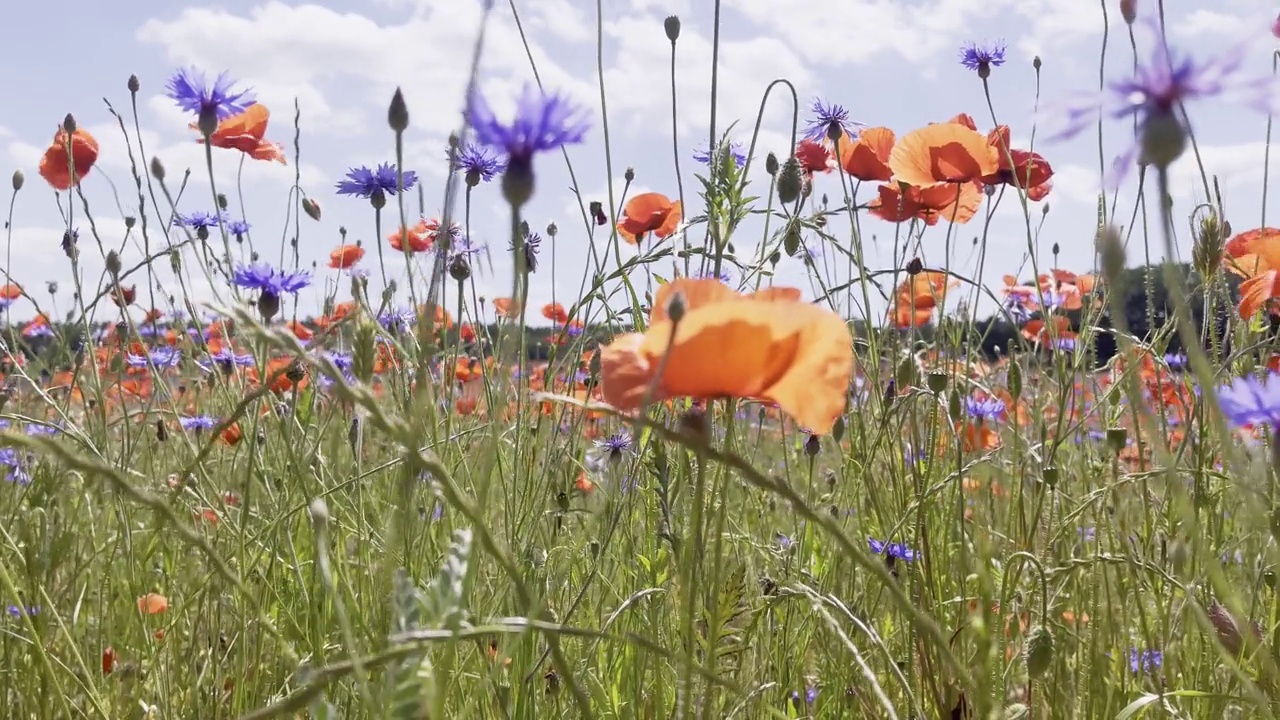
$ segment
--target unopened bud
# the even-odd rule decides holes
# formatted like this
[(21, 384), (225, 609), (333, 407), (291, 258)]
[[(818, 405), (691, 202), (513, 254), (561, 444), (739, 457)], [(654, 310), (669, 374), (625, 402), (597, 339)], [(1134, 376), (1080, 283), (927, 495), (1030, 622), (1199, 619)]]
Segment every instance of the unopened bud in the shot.
[(120, 257), (117, 251), (113, 249), (109, 251), (105, 259), (105, 267), (108, 273), (113, 276), (118, 276), (122, 269)]
[(257, 302), (257, 309), (262, 316), (265, 322), (269, 323), (279, 311), (280, 307), (280, 297), (274, 293), (262, 292), (259, 296)]
[(676, 292), (668, 302), (667, 309), (667, 314), (671, 321), (678, 324), (685, 316), (687, 308), (685, 298), (681, 292)]
[(1038, 72), (1042, 67), (1042, 63), (1041, 59), (1039, 55), (1036, 55), (1033, 60), (1033, 69)]
[(21, 170), (15, 170), (12, 176), (12, 187), (15, 192), (19, 191), (23, 186), (25, 181), (25, 177)]
[(630, 183), (634, 181), (635, 177), (635, 172), (633, 167), (627, 167), (624, 172), (624, 178), (625, 182)]
[(810, 434), (807, 439), (804, 448), (805, 455), (812, 458), (818, 455), (821, 449), (821, 445), (819, 436)]
[(163, 182), (165, 177), (165, 169), (159, 158), (153, 156), (150, 165), (150, 170), (153, 177), (159, 182)]
[(784, 205), (793, 203), (799, 198), (802, 190), (802, 172), (798, 161), (794, 156), (789, 158), (782, 166), (777, 178), (777, 190), (779, 201)]
[(140, 83), (136, 74), (131, 74), (127, 82), (127, 87), (130, 93), (136, 94), (140, 89)]
[(770, 176), (774, 176), (778, 172), (779, 166), (779, 162), (775, 153), (769, 152), (766, 156), (765, 167), (767, 172)]
[(73, 115), (69, 113), (65, 116), (62, 126), (63, 130), (69, 135), (73, 134), (76, 132), (78, 125)]
[(676, 42), (680, 34), (681, 28), (681, 22), (677, 15), (670, 15), (664, 21), (664, 29), (667, 37), (672, 44)]
[(305, 213), (311, 218), (316, 221), (321, 220), (321, 209), (318, 202), (310, 198), (304, 198), (302, 201), (302, 207)]
[(1137, 10), (1136, 11), (1137, 0), (1120, 0), (1120, 8), (1121, 16), (1127, 24), (1131, 25), (1135, 22)]
[(401, 89), (397, 87), (391, 100), (388, 111), (388, 123), (392, 130), (398, 133), (404, 132), (409, 125), (409, 113)]
[(1052, 663), (1054, 654), (1054, 639), (1050, 630), (1043, 626), (1037, 626), (1029, 635), (1026, 648), (1026, 659), (1028, 675), (1032, 680), (1042, 677), (1049, 669)]

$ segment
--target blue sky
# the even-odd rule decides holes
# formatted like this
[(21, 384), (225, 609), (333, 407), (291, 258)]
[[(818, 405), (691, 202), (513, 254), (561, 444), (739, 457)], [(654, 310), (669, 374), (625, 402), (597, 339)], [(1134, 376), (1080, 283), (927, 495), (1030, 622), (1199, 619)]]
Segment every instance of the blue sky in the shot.
[[(303, 190), (323, 205), (322, 222), (302, 218), (299, 246), (303, 262), (321, 261), (316, 290), (301, 297), (303, 312), (317, 308), (324, 286), (337, 280), (323, 265), (343, 226), (375, 256), (372, 210), (362, 201), (336, 196), (333, 187), (349, 167), (393, 159), (394, 144), (384, 118), (394, 88), (402, 87), (412, 112), (404, 163), (423, 177), (428, 216), (437, 214), (443, 199), (445, 138), (459, 125), (467, 65), (481, 16), (481, 0), (371, 0), (365, 3), (228, 0), (216, 3), (71, 0), (57, 20), (56, 49), (47, 33), (16, 31), (50, 24), (43, 6), (22, 3), (6, 10), (5, 48), (32, 62), (0, 65), (0, 79), (10, 99), (0, 111), (0, 171), (22, 169), (28, 180), (13, 210), (11, 274), (46, 303), (45, 281), (59, 282), (59, 308), (70, 305), (71, 265), (58, 247), (64, 225), (54, 193), (36, 174), (39, 157), (68, 111), (99, 140), (102, 154), (84, 186), (102, 245), (117, 248), (125, 237), (122, 216), (138, 213), (125, 140), (102, 98), (124, 114), (132, 135), (126, 79), (136, 73), (142, 84), (137, 106), (146, 152), (164, 162), (171, 183), (192, 169), (180, 212), (212, 209), (203, 153), (183, 113), (161, 94), (166, 79), (178, 65), (234, 73), (273, 111), (268, 137), (289, 147), (289, 167), (250, 162), (239, 181), (247, 218), (265, 258), (278, 258), (281, 238), (291, 236), (289, 189), (299, 171)], [(842, 104), (867, 125), (887, 125), (899, 133), (967, 111), (984, 131), (992, 124), (980, 80), (956, 61), (963, 42), (1005, 39), (1010, 60), (991, 74), (991, 98), (998, 120), (1012, 127), (1015, 146), (1027, 147), (1036, 124), (1034, 56), (1042, 57), (1040, 126), (1052, 124), (1052, 103), (1097, 84), (1105, 5), (1112, 21), (1106, 74), (1121, 77), (1133, 59), (1116, 0), (841, 0), (731, 0), (722, 11), (718, 127), (737, 121), (737, 137), (747, 141), (767, 83), (784, 77), (796, 85), (803, 124), (814, 96)], [(677, 48), (678, 132), (686, 195), (694, 195), (692, 151), (707, 144), (713, 4), (707, 0), (605, 0), (602, 47), (615, 197), (621, 197), (625, 168), (635, 168), (632, 194), (652, 189), (675, 197), (668, 45), (661, 21), (676, 13), (684, 25)], [(529, 45), (526, 53), (510, 2), (498, 2), (492, 12), (481, 64), (481, 87), (502, 115), (536, 68), (546, 88), (569, 94), (594, 113), (588, 143), (568, 149), (582, 199), (608, 202), (597, 55), (596, 5), (586, 0), (514, 0)], [(1060, 244), (1060, 267), (1090, 270), (1100, 167), (1096, 132), (1071, 141), (1035, 147), (1056, 169), (1055, 188), (1046, 201), (1031, 207), (1035, 238), (1030, 249), (1021, 207), (1006, 196), (988, 230), (983, 280), (994, 285), (1005, 272), (1028, 277), (1033, 250), (1042, 268), (1053, 265), (1049, 247)], [(1210, 103), (1190, 108), (1206, 171), (1219, 176), (1230, 220), (1237, 232), (1260, 224), (1265, 118), (1247, 110)], [(548, 246), (531, 286), (531, 305), (576, 299), (588, 256), (586, 233), (563, 158), (549, 154), (537, 162), (538, 190), (525, 215), (535, 230), (557, 223), (554, 283)], [(1171, 42), (1198, 52), (1254, 41), (1244, 72), (1270, 73), (1275, 4), (1262, 0), (1181, 0), (1167, 3)], [(495, 250), (495, 267), (478, 279), (480, 295), (509, 295), (511, 264), (505, 235), (508, 212), (496, 183), (475, 189), (471, 235)], [(949, 230), (953, 269), (971, 275), (977, 271), (973, 240), (983, 231), (980, 219), (953, 229), (945, 222), (926, 231), (919, 244), (929, 265), (943, 265)], [(757, 151), (788, 154), (791, 108), (779, 94), (767, 106)], [(895, 226), (873, 219), (862, 220), (869, 268), (890, 269)], [(1189, 155), (1174, 168), (1175, 217), (1184, 217), (1205, 197)], [(77, 201), (86, 282), (97, 284), (103, 261)], [(236, 206), (238, 152), (217, 150), (214, 177)], [(785, 257), (776, 282), (812, 289), (802, 262)], [(1109, 161), (1127, 143), (1125, 123), (1107, 123), (1103, 156)], [(761, 241), (762, 225), (747, 223), (734, 240), (739, 255), (747, 258)], [(302, 163), (293, 167), (293, 107), (301, 108)], [(1131, 185), (1121, 189), (1118, 214), (1128, 223), (1135, 194)], [(136, 230), (122, 252), (127, 267), (143, 255)], [(197, 272), (190, 278), (198, 301), (218, 297)], [(840, 194), (838, 177), (819, 177), (815, 193)], [(756, 162), (754, 191), (767, 191), (763, 162)], [(857, 296), (843, 299), (842, 310), (859, 315)], [(1190, 246), (1185, 222), (1178, 228), (1181, 254)], [(165, 268), (157, 277), (169, 293), (176, 285)], [(20, 316), (33, 312), (24, 300), (13, 311)], [(153, 224), (152, 246), (166, 242)], [(669, 277), (670, 263), (653, 269)]]

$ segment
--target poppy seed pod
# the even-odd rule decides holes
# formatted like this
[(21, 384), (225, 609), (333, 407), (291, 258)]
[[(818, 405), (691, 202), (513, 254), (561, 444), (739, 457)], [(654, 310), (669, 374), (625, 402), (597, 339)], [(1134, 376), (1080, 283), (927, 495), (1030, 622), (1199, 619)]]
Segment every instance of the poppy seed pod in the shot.
[(1040, 56), (1036, 55), (1033, 60), (1033, 69), (1038, 72), (1042, 67), (1042, 62)]
[(783, 204), (790, 204), (794, 202), (800, 197), (803, 181), (801, 169), (798, 160), (793, 156), (784, 163), (777, 178), (777, 190), (779, 201)]
[(467, 280), (471, 274), (470, 264), (464, 255), (459, 254), (454, 256), (449, 265), (449, 272), (451, 277), (459, 282)]
[(672, 15), (665, 18), (664, 23), (664, 28), (666, 35), (670, 42), (674, 45), (680, 35), (681, 29), (681, 22), (678, 16)]
[(1115, 452), (1120, 452), (1125, 446), (1127, 442), (1127, 430), (1123, 427), (1114, 427), (1106, 430), (1105, 435), (1107, 445)]
[(388, 123), (392, 130), (398, 133), (402, 133), (409, 125), (409, 113), (401, 89), (397, 87), (391, 100), (388, 111)]
[(633, 182), (635, 178), (635, 172), (633, 167), (627, 167), (624, 172), (624, 180), (628, 183)]

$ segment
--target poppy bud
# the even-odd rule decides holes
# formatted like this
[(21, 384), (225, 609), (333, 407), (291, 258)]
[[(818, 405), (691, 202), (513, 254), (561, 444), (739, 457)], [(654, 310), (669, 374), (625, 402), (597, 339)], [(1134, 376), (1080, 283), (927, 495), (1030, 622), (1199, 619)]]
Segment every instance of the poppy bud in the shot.
[(1040, 56), (1036, 55), (1033, 60), (1033, 66), (1034, 70), (1038, 72), (1042, 66), (1042, 62)]
[(666, 35), (670, 42), (674, 45), (680, 35), (681, 27), (681, 22), (678, 16), (672, 15), (665, 18), (664, 23), (664, 28)]
[(800, 196), (802, 189), (802, 173), (798, 160), (793, 156), (784, 163), (777, 178), (777, 190), (779, 201), (785, 205), (795, 202)]
[(21, 190), (25, 181), (25, 177), (21, 170), (15, 170), (12, 176), (12, 185), (14, 192)]
[(68, 113), (65, 117), (62, 126), (65, 131), (68, 135), (73, 135), (76, 131), (78, 126), (76, 121), (72, 114)]
[(948, 399), (948, 415), (952, 421), (958, 423), (962, 420), (963, 414), (963, 406), (959, 392), (953, 388)]
[(150, 170), (153, 177), (159, 182), (163, 182), (165, 178), (165, 169), (159, 158), (153, 156), (150, 165)]
[(558, 233), (558, 226), (554, 222), (550, 222), (546, 228), (546, 232), (548, 236), (554, 239)]
[(832, 438), (837, 444), (841, 441), (844, 435), (846, 428), (845, 420), (843, 415), (836, 417), (831, 433)]
[(122, 269), (121, 261), (118, 252), (114, 249), (109, 251), (105, 259), (105, 268), (108, 273), (113, 276), (118, 276)]
[(388, 123), (392, 130), (398, 133), (402, 133), (409, 125), (409, 113), (401, 90), (398, 86), (391, 100), (388, 111)]
[(771, 176), (776, 175), (779, 168), (779, 163), (776, 154), (770, 151), (766, 156), (765, 167), (767, 173)]
[(302, 207), (305, 213), (315, 221), (319, 221), (321, 218), (321, 208), (317, 201), (310, 198), (304, 198), (302, 201)]
[(918, 257), (914, 257), (906, 264), (906, 271), (909, 276), (915, 276), (920, 274), (923, 270), (923, 263)]
[(1051, 253), (1055, 256), (1060, 255), (1060, 247), (1059, 243), (1055, 242), (1051, 247)]
[(140, 83), (136, 74), (131, 74), (127, 82), (127, 87), (130, 93), (136, 94), (140, 89)]
[(280, 306), (280, 299), (278, 295), (268, 292), (262, 292), (257, 301), (257, 307), (265, 322), (269, 323), (274, 316), (279, 312)]
[(1132, 25), (1136, 19), (1136, 10), (1137, 0), (1120, 0), (1120, 10), (1122, 17), (1127, 24)]
[(682, 320), (686, 313), (686, 302), (682, 292), (676, 292), (668, 302), (667, 311), (668, 316), (673, 324), (677, 324)]
[(1043, 626), (1037, 626), (1030, 634), (1027, 642), (1026, 657), (1028, 676), (1033, 679), (1041, 677), (1048, 671), (1052, 663), (1054, 652), (1054, 639), (1050, 630)]
[(449, 272), (451, 277), (460, 282), (467, 280), (470, 276), (471, 270), (467, 259), (462, 253), (454, 256), (449, 265)]

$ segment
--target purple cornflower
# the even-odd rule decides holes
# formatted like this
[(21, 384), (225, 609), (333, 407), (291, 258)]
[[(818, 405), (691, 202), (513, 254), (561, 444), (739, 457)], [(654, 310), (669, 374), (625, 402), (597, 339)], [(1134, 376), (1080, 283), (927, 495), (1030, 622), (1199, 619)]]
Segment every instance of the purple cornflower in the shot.
[(728, 270), (721, 270), (718, 274), (713, 270), (708, 270), (701, 275), (704, 279), (716, 279), (725, 284), (728, 285), (732, 284), (733, 279)]
[(917, 553), (904, 544), (898, 543), (886, 543), (872, 538), (868, 538), (868, 542), (871, 552), (878, 555), (882, 554), (889, 558), (900, 559), (904, 561), (912, 561), (916, 559)]
[(728, 142), (730, 143), (718, 145), (714, 150), (710, 147), (703, 149), (695, 150), (692, 157), (695, 161), (705, 165), (710, 165), (714, 156), (719, 156), (719, 152), (727, 152), (733, 159), (737, 167), (741, 168), (745, 165), (747, 158), (746, 153), (741, 144), (736, 142)]
[(1163, 655), (1162, 651), (1156, 650), (1144, 650), (1130, 649), (1128, 653), (1128, 663), (1132, 672), (1136, 674), (1142, 672), (1150, 673), (1160, 669), (1163, 663)]
[(1273, 429), (1280, 429), (1280, 381), (1275, 373), (1270, 373), (1264, 378), (1260, 379), (1254, 376), (1241, 377), (1218, 389), (1217, 397), (1219, 406), (1223, 414), (1231, 424), (1240, 427), (1263, 423), (1269, 424)]
[(211, 134), (218, 121), (242, 113), (256, 102), (252, 90), (235, 90), (233, 86), (235, 82), (226, 71), (221, 73), (211, 87), (203, 73), (193, 68), (184, 68), (177, 71), (170, 79), (166, 87), (166, 95), (177, 103), (179, 107), (198, 116), (201, 122), (201, 129)]
[(294, 294), (311, 284), (311, 274), (305, 271), (291, 272), (275, 269), (264, 263), (256, 263), (246, 266), (242, 266), (236, 269), (233, 276), (233, 283), (238, 287), (257, 290), (266, 295), (277, 297), (285, 293)]
[(998, 398), (990, 397), (980, 399), (972, 396), (966, 399), (965, 404), (966, 413), (971, 417), (981, 421), (998, 420), (1004, 413), (1006, 409), (1005, 403)]
[(851, 120), (847, 109), (838, 104), (826, 104), (820, 99), (815, 98), (812, 103), (811, 109), (815, 116), (805, 129), (804, 138), (819, 142), (825, 139), (832, 140), (837, 140), (847, 134), (856, 139), (861, 124)]
[(242, 355), (236, 353), (229, 347), (220, 348), (216, 353), (211, 353), (208, 359), (198, 361), (198, 365), (207, 372), (211, 372), (215, 366), (228, 374), (234, 367), (247, 367), (255, 364), (254, 356), (248, 354)]
[(230, 221), (226, 223), (226, 228), (228, 233), (233, 236), (239, 241), (248, 233), (250, 226), (244, 219)]
[(989, 76), (991, 67), (998, 67), (1004, 64), (1007, 47), (1003, 40), (980, 45), (974, 42), (969, 42), (962, 46), (960, 52), (960, 63), (966, 68), (976, 72), (984, 79)]
[(473, 93), (466, 113), (468, 122), (475, 134), (476, 143), (507, 155), (509, 167), (528, 171), (535, 153), (558, 149), (564, 145), (582, 142), (590, 126), (585, 113), (567, 98), (556, 94), (544, 94), (532, 85), (526, 85), (518, 102), (514, 118), (508, 124), (498, 120), (487, 102), (479, 92)]
[[(525, 261), (526, 271), (530, 273), (536, 272), (538, 261), (538, 253), (540, 248), (541, 238), (537, 233), (527, 233), (524, 238), (523, 248)], [(516, 248), (513, 243), (510, 249), (514, 252)]]
[(795, 540), (789, 536), (782, 533), (776, 533), (775, 536), (774, 541), (778, 548), (783, 551), (787, 551), (795, 545)]
[(40, 613), (40, 606), (7, 605), (7, 613), (12, 617), (18, 618), (25, 616), (29, 617)]
[(57, 435), (60, 432), (60, 428), (53, 425), (31, 424), (27, 424), (25, 428), (25, 433), (29, 436), (36, 437)]
[(1065, 124), (1053, 139), (1068, 139), (1095, 125), (1099, 114), (1115, 119), (1135, 117), (1139, 125), (1138, 136), (1117, 159), (1108, 180), (1111, 186), (1120, 182), (1137, 156), (1142, 163), (1165, 167), (1180, 156), (1185, 146), (1186, 129), (1176, 110), (1187, 101), (1218, 98), (1236, 102), (1266, 113), (1280, 109), (1273, 79), (1268, 75), (1239, 76), (1246, 54), (1244, 44), (1233, 45), (1223, 55), (1207, 60), (1197, 60), (1177, 53), (1169, 47), (1156, 19), (1148, 17), (1143, 23), (1155, 33), (1151, 57), (1146, 63), (1137, 67), (1132, 77), (1107, 83), (1101, 92), (1088, 93), (1064, 106)]
[(180, 417), (179, 422), (182, 428), (189, 431), (203, 431), (210, 430), (217, 426), (218, 421), (215, 417), (204, 415), (189, 417)]
[(48, 324), (42, 323), (38, 325), (29, 324), (23, 329), (22, 334), (26, 338), (54, 337), (54, 331)]
[(144, 368), (148, 366), (148, 360), (158, 369), (167, 369), (177, 367), (181, 359), (181, 350), (174, 348), (158, 347), (149, 351), (147, 355), (127, 354), (125, 360), (127, 366), (135, 368)]
[(378, 320), (383, 328), (393, 333), (402, 333), (407, 331), (416, 323), (417, 317), (415, 309), (408, 309), (406, 310), (389, 310), (382, 313), (378, 316)]
[(202, 239), (208, 239), (210, 229), (218, 227), (223, 219), (219, 214), (197, 211), (186, 215), (176, 214), (171, 222), (175, 226), (185, 227), (195, 231), (198, 237)]
[(482, 181), (489, 182), (498, 174), (504, 171), (506, 167), (506, 161), (488, 148), (474, 143), (469, 143), (457, 151), (453, 161), (453, 168), (464, 173), (467, 184), (473, 187)]
[[(380, 194), (383, 203), (387, 196), (395, 195), (400, 190), (397, 169), (393, 163), (385, 162), (373, 169), (363, 166), (349, 170), (345, 179), (336, 184), (337, 194), (355, 196), (376, 201), (374, 197)], [(418, 177), (414, 171), (403, 171), (403, 189), (407, 191), (417, 183)]]
[(1188, 355), (1181, 353), (1171, 353), (1164, 356), (1165, 363), (1171, 371), (1179, 371), (1187, 369), (1189, 362)]
[(1078, 342), (1073, 338), (1058, 338), (1054, 344), (1055, 349), (1067, 353), (1074, 352)]
[(621, 460), (624, 454), (629, 452), (632, 446), (633, 439), (629, 432), (621, 431), (600, 440), (595, 441), (595, 447), (605, 453), (609, 462), (617, 462)]

